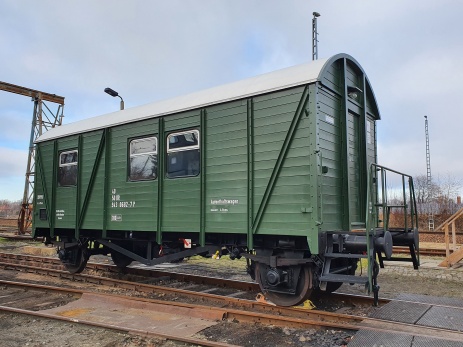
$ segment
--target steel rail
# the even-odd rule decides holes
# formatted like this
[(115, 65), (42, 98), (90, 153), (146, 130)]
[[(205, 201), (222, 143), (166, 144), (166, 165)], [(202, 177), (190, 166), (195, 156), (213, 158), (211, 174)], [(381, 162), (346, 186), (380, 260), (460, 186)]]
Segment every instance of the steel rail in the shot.
[(233, 308), (242, 308), (250, 311), (268, 313), (274, 316), (280, 316), (293, 317), (301, 319), (315, 319), (323, 321), (340, 322), (348, 323), (353, 320), (348, 316), (340, 316), (334, 313), (321, 311), (275, 306), (269, 304), (237, 298), (202, 292), (197, 292), (183, 289), (160, 286), (149, 284), (139, 283), (88, 275), (78, 274), (72, 274), (60, 270), (46, 269), (19, 264), (17, 265), (0, 263), (0, 267), (8, 269), (15, 267), (24, 270), (29, 270), (41, 275), (52, 276), (77, 281), (82, 281), (94, 284), (102, 285), (145, 293), (160, 294), (158, 293), (186, 297), (197, 300), (202, 302), (206, 301), (217, 305), (222, 308), (228, 307)]
[[(234, 319), (240, 322), (249, 322), (299, 328), (332, 328), (350, 330), (356, 331), (362, 329), (374, 331), (388, 332), (392, 332), (400, 334), (409, 335), (439, 338), (455, 341), (463, 341), (463, 333), (447, 329), (422, 326), (399, 322), (394, 322), (381, 319), (369, 318), (340, 314), (321, 313), (321, 317), (317, 320), (304, 318), (299, 318), (282, 315), (272, 315), (260, 312), (246, 311), (221, 307), (214, 307), (192, 304), (166, 301), (144, 298), (129, 297), (121, 295), (107, 294), (103, 295), (126, 300), (138, 301), (182, 307), (193, 309), (209, 310), (219, 312), (224, 319)], [(79, 290), (72, 290), (65, 288), (14, 282), (10, 281), (0, 281), (0, 284), (5, 285), (26, 287), (30, 289), (50, 290), (75, 294), (92, 293), (91, 291)], [(285, 311), (297, 314), (302, 309), (294, 308), (290, 308)], [(139, 330), (131, 330), (131, 332), (138, 334), (147, 334), (147, 332)], [(336, 317), (339, 321), (328, 321), (327, 318), (331, 316), (331, 318)], [(72, 322), (87, 322), (68, 318)], [(209, 344), (205, 344), (200, 339), (201, 345), (210, 346)], [(154, 336), (164, 337), (157, 333)], [(111, 326), (101, 326), (111, 329)], [(5, 308), (0, 306), (0, 311)], [(88, 322), (91, 326), (94, 322)], [(224, 346), (223, 345), (210, 345), (213, 346)], [(45, 318), (55, 318), (53, 316)]]
[[(122, 270), (124, 274), (136, 275), (146, 277), (154, 278), (154, 279), (168, 276), (170, 279), (185, 282), (192, 282), (197, 284), (212, 285), (223, 288), (231, 288), (243, 291), (260, 291), (260, 288), (258, 284), (254, 282), (230, 280), (217, 277), (210, 277), (188, 274), (180, 272), (168, 272), (159, 270), (128, 267)], [(5, 262), (12, 259), (18, 261), (22, 264), (26, 264), (28, 262), (32, 262), (34, 265), (47, 266), (51, 265), (53, 269), (62, 270), (64, 271), (64, 267), (59, 259), (55, 258), (34, 256), (14, 253), (0, 252), (0, 259)], [(102, 271), (113, 273), (121, 273), (121, 269), (114, 265), (89, 262), (87, 265), (87, 269), (91, 270)]]
[[(420, 248), (420, 255), (435, 256), (445, 256), (446, 254), (446, 250), (444, 249), (430, 248)], [(395, 246), (393, 249), (393, 253), (398, 254), (409, 253), (409, 248), (407, 247), (401, 247)], [(387, 258), (383, 260), (387, 261)]]
[[(259, 284), (251, 282), (230, 280), (217, 277), (209, 277), (173, 272), (148, 269), (130, 268), (125, 268), (123, 274), (137, 275), (155, 279), (169, 278), (174, 280), (193, 283), (201, 285), (210, 285), (223, 288), (230, 288), (245, 291), (253, 291), (257, 293), (260, 291)], [(64, 267), (58, 259), (47, 257), (42, 257), (12, 253), (0, 253), (0, 259), (4, 265), (9, 264), (13, 267), (18, 260), (20, 264), (26, 266), (30, 262), (34, 263), (34, 266), (42, 267), (47, 266), (46, 270), (50, 269), (57, 270), (61, 270), (59, 277), (64, 278), (73, 279), (72, 275), (65, 271)], [(329, 293), (320, 292), (317, 299), (328, 300), (334, 300), (355, 305), (373, 305), (373, 299), (371, 296), (348, 294), (340, 292)], [(87, 263), (88, 269), (113, 273), (120, 273), (120, 269), (113, 265), (93, 263)], [(101, 277), (88, 275), (87, 281), (98, 284), (103, 278)], [(387, 298), (379, 298), (379, 305), (385, 304), (393, 300)], [(15, 263), (8, 262), (13, 259)]]
[[(322, 328), (340, 328), (354, 330), (358, 329), (358, 324), (362, 322), (365, 318), (353, 316), (319, 311), (312, 311), (306, 312), (306, 310), (295, 308), (284, 308), (280, 312), (277, 307), (265, 304), (248, 301), (247, 310), (242, 310), (233, 308), (210, 306), (174, 301), (169, 301), (113, 294), (109, 293), (103, 294), (108, 297), (133, 301), (160, 304), (192, 309), (214, 311), (220, 314), (223, 319), (234, 319), (243, 322), (261, 323), (271, 325), (298, 328), (311, 328), (315, 327)], [(96, 292), (82, 289), (73, 289), (28, 283), (0, 280), (0, 285), (23, 288), (30, 290), (35, 290), (48, 291), (71, 294), (76, 297), (85, 294), (94, 294)], [(263, 305), (269, 306), (278, 310), (272, 314), (252, 310), (252, 308), (259, 308)], [(103, 295), (99, 291), (97, 295)]]
[(105, 323), (102, 323), (56, 315), (46, 313), (38, 311), (34, 311), (22, 309), (3, 306), (0, 306), (0, 310), (3, 311), (13, 313), (33, 316), (43, 318), (56, 320), (80, 324), (107, 329), (113, 330), (135, 335), (153, 337), (161, 338), (162, 339), (187, 343), (197, 346), (216, 347), (241, 347), (236, 345), (199, 339), (198, 338), (178, 336), (173, 334), (156, 333), (145, 330), (130, 328), (124, 328)]
[[(241, 290), (248, 290), (257, 292), (261, 291), (257, 283), (228, 280), (216, 277), (212, 278), (201, 276), (161, 271), (155, 271), (154, 278), (169, 277), (179, 281), (186, 281), (198, 284), (214, 285), (220, 287), (233, 288)], [(51, 269), (39, 267), (41, 274), (48, 275), (48, 270), (59, 270), (57, 277), (73, 280), (75, 275), (70, 274), (66, 271), (61, 271), (63, 267), (60, 261), (56, 259), (45, 257), (41, 257), (11, 253), (0, 253), (1, 266), (5, 267), (19, 265), (28, 267), (25, 269), (32, 269), (24, 260), (33, 261), (39, 265), (54, 265)], [(337, 293), (326, 294), (320, 291), (320, 299), (341, 301), (355, 305), (372, 305), (373, 301), (373, 297), (349, 294)], [(96, 276), (81, 274), (77, 280), (81, 280), (97, 284), (105, 284), (117, 287), (119, 282), (125, 289), (130, 289), (130, 285), (135, 286), (140, 284), (131, 282), (124, 283), (120, 280), (108, 279), (111, 283), (103, 283), (103, 278)], [(208, 293), (209, 300), (220, 298), (219, 305), (230, 305), (234, 307), (241, 307), (247, 300)], [(253, 305), (251, 309), (258, 310), (275, 314), (285, 314), (285, 308), (252, 301)], [(88, 267), (94, 270), (108, 269), (119, 269), (112, 265), (89, 263)], [(158, 287), (151, 284), (145, 287), (140, 287), (140, 290), (152, 292), (150, 288), (160, 288), (159, 291), (167, 288), (169, 294), (174, 290), (164, 286)], [(151, 276), (150, 272), (154, 270), (134, 269), (132, 270), (141, 270), (138, 274)], [(391, 300), (379, 298), (379, 304), (385, 304)], [(8, 263), (10, 259), (22, 261), (20, 264)], [(178, 289), (175, 294), (184, 294), (184, 289)], [(320, 319), (313, 313), (319, 311), (309, 311), (311, 316)], [(307, 314), (303, 314), (298, 317), (307, 318)], [(186, 293), (196, 293), (198, 292), (187, 290)], [(224, 303), (225, 298), (231, 299)]]

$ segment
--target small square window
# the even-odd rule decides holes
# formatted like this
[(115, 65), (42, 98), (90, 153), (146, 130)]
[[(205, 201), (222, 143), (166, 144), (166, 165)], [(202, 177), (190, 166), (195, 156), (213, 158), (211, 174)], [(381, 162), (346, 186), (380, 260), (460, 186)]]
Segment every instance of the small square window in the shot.
[(47, 213), (46, 209), (40, 209), (39, 212), (39, 219), (42, 220), (47, 220), (48, 216), (47, 218)]

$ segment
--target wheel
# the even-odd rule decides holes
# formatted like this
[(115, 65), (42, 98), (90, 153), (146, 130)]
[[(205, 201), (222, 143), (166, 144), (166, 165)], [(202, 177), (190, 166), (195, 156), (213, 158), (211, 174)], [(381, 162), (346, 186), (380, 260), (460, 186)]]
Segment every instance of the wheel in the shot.
[[(271, 291), (267, 289), (268, 285), (268, 271), (272, 269), (264, 264), (256, 263), (255, 268), (255, 277), (262, 291), (266, 297), (268, 299), (278, 306), (295, 306), (306, 300), (312, 294), (312, 274), (311, 269), (307, 266), (301, 266), (295, 293), (291, 293), (288, 291), (288, 287), (282, 284), (274, 287), (275, 291)], [(294, 266), (292, 270), (294, 270)]]
[(125, 268), (132, 263), (133, 259), (121, 253), (114, 251), (113, 252), (112, 250), (111, 255), (112, 260), (117, 267), (121, 268)]
[(73, 274), (82, 272), (85, 268), (89, 257), (89, 253), (87, 247), (76, 247), (70, 250), (59, 250), (59, 256), (67, 271)]

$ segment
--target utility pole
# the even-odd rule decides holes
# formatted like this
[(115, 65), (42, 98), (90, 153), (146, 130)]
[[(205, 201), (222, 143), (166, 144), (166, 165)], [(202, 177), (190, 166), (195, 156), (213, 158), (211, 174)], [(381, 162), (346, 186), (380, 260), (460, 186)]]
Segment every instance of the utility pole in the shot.
[[(18, 218), (18, 234), (25, 234), (27, 230), (31, 225), (32, 221), (33, 202), (34, 190), (35, 156), (35, 148), (34, 141), (45, 131), (56, 126), (60, 126), (62, 123), (64, 104), (64, 97), (42, 92), (36, 90), (15, 85), (3, 82), (0, 82), (0, 90), (30, 97), (34, 103), (34, 107), (30, 137), (28, 158), (26, 172), (25, 184), (20, 214)], [(44, 101), (59, 104), (56, 113), (52, 112)]]
[(312, 60), (317, 60), (318, 58), (318, 39), (317, 22), (317, 18), (321, 15), (317, 12), (313, 12), (312, 27)]
[(426, 155), (427, 177), (427, 188), (426, 201), (428, 216), (428, 230), (434, 230), (434, 223), (432, 207), (431, 196), (432, 183), (431, 168), (430, 156), (429, 137), (428, 121), (427, 116), (424, 116), (425, 120), (425, 126), (426, 148)]

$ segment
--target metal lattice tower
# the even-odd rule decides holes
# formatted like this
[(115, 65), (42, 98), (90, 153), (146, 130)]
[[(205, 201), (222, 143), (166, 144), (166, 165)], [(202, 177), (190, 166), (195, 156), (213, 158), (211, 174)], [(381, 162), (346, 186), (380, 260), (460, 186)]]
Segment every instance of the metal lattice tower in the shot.
[[(64, 97), (59, 96), (3, 82), (0, 82), (0, 90), (31, 97), (34, 104), (33, 116), (30, 137), (28, 158), (26, 172), (25, 185), (20, 214), (18, 218), (18, 232), (23, 235), (30, 226), (32, 222), (32, 217), (34, 189), (35, 155), (35, 148), (34, 141), (44, 132), (51, 128), (62, 124), (64, 105)], [(45, 102), (45, 101), (59, 104), (56, 113), (52, 112)]]
[(434, 230), (434, 224), (433, 213), (431, 205), (431, 188), (432, 183), (431, 168), (430, 155), (429, 136), (428, 121), (427, 116), (424, 116), (425, 120), (425, 126), (426, 148), (426, 155), (427, 177), (427, 189), (426, 202), (428, 210), (428, 229), (430, 230)]
[(313, 12), (312, 27), (312, 60), (317, 60), (318, 58), (318, 40), (317, 21), (317, 17), (319, 17), (321, 15), (317, 12)]

